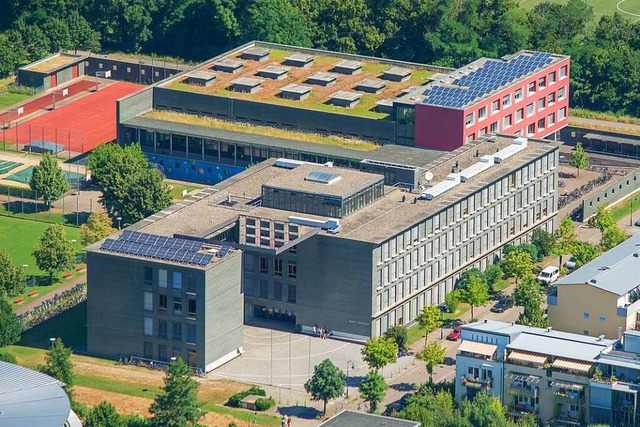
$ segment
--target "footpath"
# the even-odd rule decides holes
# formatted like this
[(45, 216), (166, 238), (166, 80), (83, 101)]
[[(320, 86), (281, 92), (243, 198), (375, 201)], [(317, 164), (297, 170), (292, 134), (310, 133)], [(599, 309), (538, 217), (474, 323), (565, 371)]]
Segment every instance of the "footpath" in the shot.
[(15, 314), (22, 314), (40, 305), (45, 301), (53, 298), (56, 294), (60, 294), (72, 288), (78, 284), (86, 281), (86, 270), (82, 275), (66, 280), (64, 284), (61, 285), (53, 291), (43, 295), (26, 304), (19, 306), (14, 309)]

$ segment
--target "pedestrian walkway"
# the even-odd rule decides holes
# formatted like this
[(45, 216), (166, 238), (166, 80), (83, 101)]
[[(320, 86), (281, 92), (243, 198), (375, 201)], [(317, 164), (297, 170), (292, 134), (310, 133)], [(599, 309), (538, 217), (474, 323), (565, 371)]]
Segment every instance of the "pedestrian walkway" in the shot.
[(66, 280), (64, 284), (61, 285), (53, 291), (35, 299), (29, 303), (18, 307), (14, 310), (15, 314), (22, 314), (38, 306), (43, 303), (43, 302), (53, 298), (56, 294), (60, 294), (72, 288), (80, 283), (86, 282), (86, 272), (81, 275), (71, 279)]

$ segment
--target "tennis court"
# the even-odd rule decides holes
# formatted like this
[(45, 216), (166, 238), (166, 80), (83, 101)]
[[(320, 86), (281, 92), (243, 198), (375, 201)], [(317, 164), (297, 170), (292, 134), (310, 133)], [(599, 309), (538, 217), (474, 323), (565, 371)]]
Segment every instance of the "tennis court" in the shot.
[(7, 173), (16, 168), (23, 165), (22, 163), (9, 161), (1, 160), (0, 161), (0, 175)]
[[(35, 166), (31, 166), (27, 168), (9, 176), (3, 179), (7, 180), (27, 184), (30, 182)], [(84, 174), (79, 174), (74, 172), (63, 170), (63, 173), (67, 180), (74, 188), (77, 187), (78, 181), (83, 182), (85, 178)]]

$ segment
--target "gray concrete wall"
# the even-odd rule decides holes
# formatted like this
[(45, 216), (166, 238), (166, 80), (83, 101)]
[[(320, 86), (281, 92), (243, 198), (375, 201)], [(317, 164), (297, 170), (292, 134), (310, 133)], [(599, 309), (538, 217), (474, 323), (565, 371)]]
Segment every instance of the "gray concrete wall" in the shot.
[(152, 109), (153, 108), (154, 88), (150, 87), (120, 99), (116, 101), (116, 110), (118, 129), (117, 135), (119, 144), (124, 143), (124, 134), (125, 136), (124, 126), (120, 123)]
[(39, 72), (32, 71), (23, 69), (19, 69), (17, 76), (17, 84), (21, 86), (48, 89), (49, 87), (49, 76), (47, 73)]
[(204, 115), (265, 125), (304, 130), (320, 133), (326, 133), (356, 136), (385, 143), (395, 143), (395, 122), (390, 120), (379, 120), (348, 115), (310, 110), (218, 96), (200, 94), (189, 92), (158, 87), (154, 89), (154, 109), (168, 109), (187, 113)]
[(57, 85), (59, 85), (67, 83), (73, 79), (73, 68), (76, 64), (72, 64), (69, 66), (61, 69), (56, 72)]
[(120, 58), (118, 59), (112, 58), (107, 55), (100, 55), (87, 57), (84, 62), (85, 68), (84, 70), (87, 75), (94, 76), (97, 71), (111, 71), (111, 79), (122, 81), (137, 82), (147, 84), (157, 82), (165, 79), (182, 71), (183, 65), (160, 60), (156, 61), (142, 60), (133, 58), (129, 59)]
[(584, 198), (583, 203), (583, 221), (596, 213), (598, 206), (606, 204), (610, 205), (616, 202), (634, 192), (640, 189), (640, 168), (633, 171), (620, 179), (607, 185), (596, 192)]

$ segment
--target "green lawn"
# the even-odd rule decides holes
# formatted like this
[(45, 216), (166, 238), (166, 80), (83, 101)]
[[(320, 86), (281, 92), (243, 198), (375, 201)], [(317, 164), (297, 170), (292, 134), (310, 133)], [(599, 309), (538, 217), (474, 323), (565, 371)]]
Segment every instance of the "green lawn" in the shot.
[[(619, 221), (626, 216), (627, 216), (633, 211), (633, 213), (637, 212), (640, 208), (640, 195), (636, 195), (631, 197), (623, 202), (618, 204), (611, 208), (612, 216), (615, 222)], [(635, 220), (640, 219), (639, 217)]]
[[(621, 10), (631, 13), (629, 14), (622, 13), (622, 15), (626, 16), (632, 19), (636, 19), (640, 18), (640, 0), (625, 0), (619, 4), (619, 0), (585, 0), (593, 9), (595, 19), (597, 20), (604, 15), (611, 15), (619, 9), (615, 8), (618, 4)], [(545, 1), (549, 1), (553, 3), (557, 3), (566, 4), (566, 0), (521, 0), (517, 3), (522, 7), (529, 10), (533, 9), (536, 5)], [(633, 16), (632, 14), (638, 14), (638, 16)]]
[(201, 186), (181, 183), (172, 181), (168, 181), (167, 183), (171, 188), (171, 198), (175, 200), (179, 200), (184, 199), (182, 193), (185, 189), (189, 193), (195, 190), (204, 188)]
[(32, 96), (32, 95), (18, 93), (6, 92), (1, 94), (0, 95), (0, 109), (3, 109), (24, 101)]

